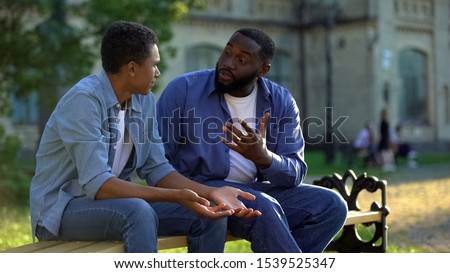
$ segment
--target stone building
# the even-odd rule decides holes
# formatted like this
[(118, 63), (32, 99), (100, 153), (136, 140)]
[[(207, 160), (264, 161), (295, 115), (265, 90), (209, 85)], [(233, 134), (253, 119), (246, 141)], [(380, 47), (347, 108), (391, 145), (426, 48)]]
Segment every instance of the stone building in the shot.
[(221, 50), (232, 33), (240, 27), (258, 27), (269, 33), (277, 44), (277, 53), (268, 76), (288, 87), (298, 101), (301, 111), (305, 136), (309, 144), (323, 143), (327, 126), (334, 128), (333, 143), (351, 142), (366, 121), (371, 120), (378, 124), (382, 108), (388, 108), (391, 126), (402, 123), (405, 138), (419, 146), (447, 148), (450, 141), (450, 51), (450, 0), (337, 0), (333, 1), (281, 0), (210, 0), (206, 11), (192, 13), (189, 19), (174, 26), (174, 38), (171, 45), (177, 48), (177, 57), (166, 61), (169, 68), (163, 76), (163, 85), (170, 79), (184, 72), (202, 68), (214, 67)]
[[(324, 144), (327, 129), (333, 128), (333, 144), (351, 143), (364, 123), (369, 120), (379, 124), (381, 109), (388, 108), (391, 126), (402, 123), (404, 137), (418, 147), (450, 149), (450, 0), (207, 0), (208, 9), (200, 12), (192, 12), (187, 20), (173, 26), (174, 35), (170, 45), (178, 50), (175, 57), (161, 56), (168, 67), (158, 83), (160, 91), (172, 78), (185, 72), (203, 68), (213, 68), (223, 47), (232, 33), (240, 27), (258, 27), (270, 34), (276, 43), (277, 52), (267, 76), (289, 88), (299, 104), (305, 137), (308, 145)], [(12, 122), (24, 144), (24, 149), (34, 151), (38, 137), (36, 121), (37, 113), (36, 98), (31, 97), (27, 105), (15, 105), (16, 112)]]

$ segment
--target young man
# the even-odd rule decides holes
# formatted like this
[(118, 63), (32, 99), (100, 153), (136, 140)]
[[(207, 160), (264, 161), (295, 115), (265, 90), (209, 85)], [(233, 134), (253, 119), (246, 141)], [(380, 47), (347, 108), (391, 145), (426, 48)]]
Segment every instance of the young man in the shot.
[[(30, 194), (31, 223), (34, 236), (41, 240), (123, 240), (126, 252), (157, 252), (158, 220), (154, 208), (166, 202), (172, 202), (184, 207), (189, 220), (181, 219), (184, 227), (190, 231), (189, 251), (219, 252), (224, 249), (208, 242), (212, 239), (221, 244), (225, 242), (226, 217), (238, 212), (247, 217), (255, 216), (259, 212), (246, 208), (237, 197), (252, 201), (253, 195), (234, 188), (224, 187), (219, 189), (205, 186), (190, 180), (179, 174), (166, 160), (155, 120), (155, 100), (151, 90), (160, 74), (157, 66), (160, 60), (155, 33), (146, 27), (136, 23), (119, 21), (112, 24), (105, 33), (101, 44), (102, 70), (96, 75), (90, 75), (79, 82), (62, 97), (48, 121), (42, 136), (36, 158), (37, 162), (35, 175), (32, 180)], [(143, 185), (129, 182), (134, 171), (149, 185)], [(210, 206), (210, 199), (216, 205)], [(188, 234), (181, 229), (180, 233)], [(215, 232), (220, 229), (222, 234)]]
[[(307, 166), (304, 160), (304, 142), (300, 125), (299, 111), (293, 98), (287, 89), (263, 77), (270, 70), (270, 61), (274, 54), (275, 46), (270, 37), (259, 29), (247, 29), (237, 30), (228, 41), (216, 65), (216, 69), (193, 72), (181, 76), (172, 81), (163, 92), (157, 104), (158, 120), (167, 158), (180, 173), (205, 185), (216, 187), (228, 186), (237, 187), (256, 196), (255, 201), (242, 200), (245, 205), (259, 211), (263, 215), (251, 218), (228, 216), (228, 230), (233, 235), (250, 241), (253, 252), (322, 252), (345, 223), (347, 211), (346, 203), (338, 194), (331, 190), (302, 183), (307, 171)], [(167, 216), (176, 218), (179, 213), (174, 209)]]

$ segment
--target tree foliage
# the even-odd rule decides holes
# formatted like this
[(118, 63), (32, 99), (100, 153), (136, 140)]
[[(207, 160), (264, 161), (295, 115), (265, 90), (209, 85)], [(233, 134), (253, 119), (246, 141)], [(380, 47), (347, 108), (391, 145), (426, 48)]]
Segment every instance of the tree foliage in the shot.
[(0, 55), (0, 94), (1, 104), (7, 104), (5, 93), (9, 94), (13, 93), (17, 96), (24, 96), (34, 91), (39, 93), (41, 105), (49, 107), (53, 106), (58, 98), (58, 89), (72, 85), (78, 80), (92, 71), (93, 66), (98, 59), (100, 40), (107, 26), (116, 20), (125, 20), (139, 22), (153, 29), (159, 35), (161, 55), (173, 56), (174, 50), (164, 46), (172, 38), (171, 25), (174, 21), (182, 20), (188, 13), (190, 9), (199, 9), (204, 8), (205, 4), (204, 0), (135, 0), (121, 1), (99, 0), (80, 0), (76, 1), (62, 0), (0, 0), (0, 47), (3, 51)]
[[(163, 58), (174, 54), (174, 49), (164, 46), (172, 38), (171, 25), (174, 21), (182, 20), (188, 13), (190, 9), (200, 9), (205, 7), (205, 0), (125, 0), (121, 1), (101, 0), (0, 0), (0, 188), (0, 192), (23, 193), (29, 186), (18, 181), (22, 180), (28, 183), (29, 179), (20, 179), (22, 174), (17, 167), (17, 156), (20, 146), (17, 137), (6, 134), (1, 118), (10, 114), (15, 109), (10, 109), (10, 99), (13, 95), (17, 98), (25, 98), (32, 92), (38, 93), (40, 109), (47, 109), (46, 114), (54, 107), (60, 95), (59, 89), (65, 90), (83, 77), (93, 72), (94, 66), (99, 59), (100, 40), (108, 25), (117, 20), (123, 20), (139, 22), (151, 28), (158, 34), (160, 51)], [(159, 68), (165, 70), (163, 64)]]

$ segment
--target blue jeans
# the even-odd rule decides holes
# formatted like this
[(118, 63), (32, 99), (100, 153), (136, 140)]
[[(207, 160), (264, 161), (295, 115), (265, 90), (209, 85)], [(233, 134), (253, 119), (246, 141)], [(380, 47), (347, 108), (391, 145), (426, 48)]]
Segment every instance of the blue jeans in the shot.
[[(38, 227), (35, 234), (39, 240), (119, 240), (124, 242), (125, 252), (142, 253), (146, 252), (153, 253), (157, 252), (157, 243), (159, 220), (152, 205), (139, 198), (127, 198), (92, 201), (85, 197), (81, 197), (72, 200), (67, 206), (64, 212), (58, 237), (54, 235), (42, 227)], [(182, 227), (177, 229), (178, 234), (190, 234), (192, 239), (189, 248), (189, 252), (223, 252), (226, 230), (226, 219), (218, 220), (210, 220), (202, 217), (198, 217), (185, 209), (183, 217), (176, 219), (175, 227), (181, 223)], [(216, 239), (218, 245), (209, 244), (203, 242)], [(166, 231), (162, 228), (160, 235), (168, 235)], [(167, 203), (169, 207), (174, 205), (178, 207), (185, 208), (175, 204)], [(154, 203), (158, 206), (164, 203)], [(214, 247), (209, 249), (209, 245)]]
[[(252, 251), (256, 253), (279, 252), (289, 253), (304, 252), (314, 253), (322, 252), (343, 226), (347, 215), (347, 206), (345, 201), (338, 193), (322, 187), (305, 184), (294, 188), (282, 188), (263, 183), (242, 184), (224, 181), (209, 181), (204, 184), (217, 187), (224, 186), (233, 186), (256, 195), (256, 200), (252, 201), (242, 200), (245, 205), (263, 212), (261, 216), (250, 219), (245, 219), (234, 217), (228, 217), (228, 231), (234, 236), (245, 239), (251, 242)], [(185, 219), (189, 216), (183, 215), (183, 208), (176, 204), (161, 203), (155, 208), (160, 220), (160, 233), (164, 232), (164, 235), (177, 234), (188, 230), (179, 217)], [(216, 241), (212, 239), (202, 242), (211, 246), (201, 245), (206, 249), (212, 249), (214, 245), (222, 244), (222, 240)], [(225, 237), (225, 229), (217, 229), (216, 237)], [(189, 243), (195, 243), (198, 239), (188, 234)], [(186, 222), (192, 223), (192, 220)]]

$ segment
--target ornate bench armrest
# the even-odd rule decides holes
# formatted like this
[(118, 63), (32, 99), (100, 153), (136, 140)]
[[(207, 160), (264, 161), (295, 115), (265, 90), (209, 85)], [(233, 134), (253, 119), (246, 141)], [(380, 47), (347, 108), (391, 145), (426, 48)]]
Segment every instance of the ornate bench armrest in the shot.
[[(381, 204), (375, 201), (370, 206), (370, 211), (382, 211), (381, 221), (376, 221), (363, 224), (367, 226), (374, 225), (375, 229), (372, 240), (362, 240), (358, 234), (357, 227), (358, 223), (344, 226), (342, 234), (336, 238), (330, 244), (327, 249), (342, 252), (386, 252), (387, 242), (387, 232), (386, 217), (389, 213), (386, 197), (387, 183), (385, 180), (380, 180), (374, 176), (368, 176), (366, 172), (357, 177), (353, 170), (347, 170), (342, 177), (336, 173), (331, 176), (326, 176), (318, 180), (313, 181), (313, 184), (336, 190), (344, 199), (347, 203), (349, 211), (361, 211), (358, 201), (359, 194), (364, 190), (374, 194), (378, 189), (381, 194)], [(348, 183), (351, 181), (350, 190)], [(381, 244), (377, 243), (381, 240)]]

